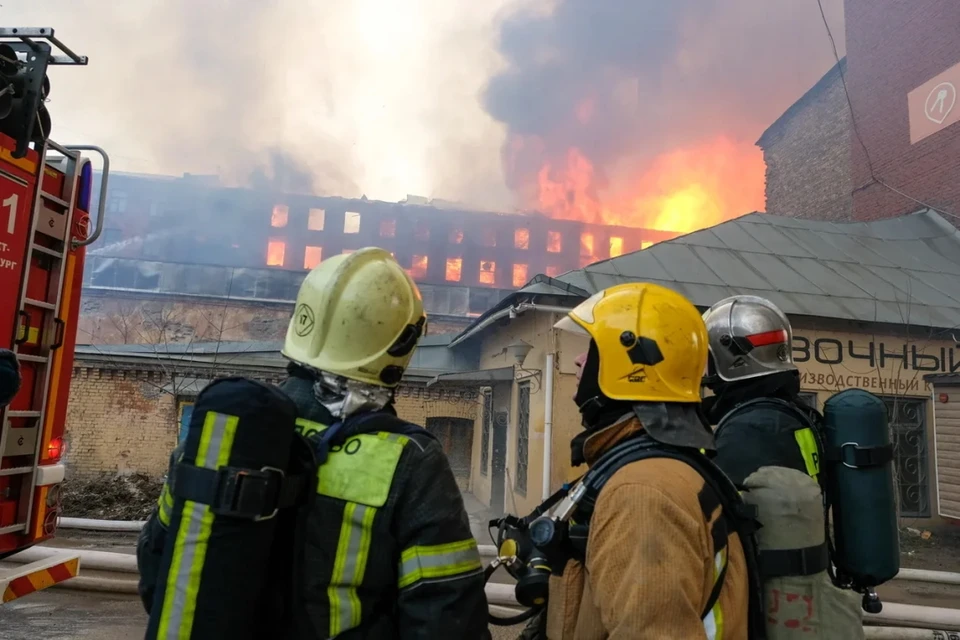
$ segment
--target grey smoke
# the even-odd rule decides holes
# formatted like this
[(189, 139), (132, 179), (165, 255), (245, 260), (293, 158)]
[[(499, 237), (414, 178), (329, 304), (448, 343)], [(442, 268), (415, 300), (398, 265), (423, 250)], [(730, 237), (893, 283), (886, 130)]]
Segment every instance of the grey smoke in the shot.
[[(483, 97), (488, 113), (508, 127), (509, 135), (504, 154), (508, 182), (516, 189), (531, 181), (545, 160), (559, 158), (569, 147), (578, 147), (593, 161), (602, 183), (604, 175), (625, 161), (640, 172), (658, 154), (721, 134), (752, 143), (768, 125), (833, 65), (833, 58), (815, 0), (669, 0), (558, 0), (552, 13), (520, 11), (503, 22), (498, 47), (508, 63), (505, 70), (490, 80)], [(823, 0), (836, 38), (843, 42), (842, 0)], [(526, 145), (518, 154), (510, 142), (534, 135), (543, 141), (542, 149)], [(593, 100), (593, 117), (586, 124), (576, 117), (578, 106), (588, 99)]]

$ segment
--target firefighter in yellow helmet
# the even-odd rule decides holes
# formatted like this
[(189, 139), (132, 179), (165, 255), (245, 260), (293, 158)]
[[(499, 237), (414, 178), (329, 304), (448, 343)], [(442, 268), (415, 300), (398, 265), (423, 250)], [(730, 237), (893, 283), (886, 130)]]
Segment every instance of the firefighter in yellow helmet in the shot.
[[(301, 549), (292, 572), (297, 583), (273, 637), (281, 639), (338, 639), (451, 638), (471, 640), (488, 638), (487, 609), (480, 556), (456, 480), (441, 446), (428, 432), (397, 417), (393, 394), (426, 327), (426, 318), (417, 286), (388, 252), (374, 247), (326, 259), (306, 276), (299, 292), (282, 351), (289, 362), (287, 379), (279, 386), (298, 406), (298, 430), (316, 445), (320, 465), (315, 497), (304, 508)], [(143, 560), (156, 548), (157, 522), (153, 521), (139, 544), (141, 572), (156, 563)], [(155, 579), (141, 579), (141, 596), (148, 608)]]
[(317, 635), (301, 637), (373, 638), (423, 637), (475, 639), (487, 637), (487, 608), (480, 559), (461, 494), (441, 445), (422, 428), (395, 417), (393, 394), (425, 329), (426, 318), (417, 286), (388, 252), (375, 247), (324, 260), (302, 283), (282, 353), (291, 361), (289, 379), (280, 386), (297, 403), (302, 418), (321, 426), (344, 420), (342, 432), (331, 441), (332, 449), (348, 440), (361, 443), (357, 450), (334, 452), (325, 466), (343, 477), (325, 487), (320, 483), (304, 566), (306, 615)]
[(571, 311), (556, 327), (588, 337), (588, 350), (580, 359), (575, 401), (580, 410), (584, 431), (572, 441), (572, 462), (576, 466), (586, 463), (592, 471), (626, 451), (662, 450), (663, 455), (642, 453), (611, 466), (603, 488), (573, 513), (573, 524), (588, 527), (581, 555), (569, 560), (561, 577), (551, 577), (545, 632), (547, 638), (642, 640), (717, 638), (740, 640), (748, 637), (748, 581), (744, 549), (723, 514), (724, 500), (702, 473), (684, 460), (707, 461), (700, 450), (713, 451), (713, 436), (700, 417), (700, 379), (707, 362), (708, 338), (699, 311), (679, 293), (653, 284), (628, 283), (599, 292)]

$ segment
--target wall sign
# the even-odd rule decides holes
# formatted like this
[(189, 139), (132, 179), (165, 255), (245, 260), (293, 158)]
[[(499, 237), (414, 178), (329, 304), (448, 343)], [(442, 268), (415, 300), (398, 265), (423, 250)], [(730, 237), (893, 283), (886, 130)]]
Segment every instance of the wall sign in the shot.
[(960, 348), (944, 342), (918, 342), (895, 338), (880, 337), (874, 338), (838, 334), (815, 336), (795, 335), (793, 341), (793, 358), (801, 372), (802, 387), (835, 390), (850, 388), (862, 388), (879, 393), (910, 393), (923, 396), (928, 388), (922, 377), (930, 373), (955, 373), (960, 371)]
[(916, 88), (907, 95), (910, 134), (911, 145), (957, 122), (960, 118), (960, 108), (957, 104), (957, 90), (960, 86), (960, 63), (948, 69)]

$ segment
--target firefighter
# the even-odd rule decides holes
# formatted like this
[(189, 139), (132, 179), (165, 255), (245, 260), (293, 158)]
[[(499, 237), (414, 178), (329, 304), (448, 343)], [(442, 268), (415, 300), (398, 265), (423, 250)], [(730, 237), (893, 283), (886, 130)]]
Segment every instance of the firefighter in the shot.
[[(561, 577), (551, 576), (546, 618), (546, 638), (634, 640), (673, 638), (746, 639), (748, 626), (749, 584), (745, 554), (738, 535), (729, 528), (719, 498), (698, 471), (680, 459), (655, 457), (629, 462), (615, 469), (594, 502), (583, 559), (569, 560)], [(707, 333), (699, 313), (689, 301), (669, 289), (647, 283), (629, 283), (601, 291), (571, 311), (556, 327), (588, 336), (590, 346), (579, 360), (575, 398), (585, 430), (571, 441), (573, 466), (585, 463), (594, 469), (605, 453), (632, 438), (648, 438), (653, 444), (705, 459), (698, 450), (714, 450), (713, 436), (700, 417), (700, 378), (707, 361)]]
[[(396, 418), (394, 394), (427, 322), (417, 286), (387, 251), (373, 247), (326, 259), (307, 275), (300, 289), (282, 352), (289, 361), (287, 379), (279, 386), (296, 404), (304, 434), (312, 438), (339, 430), (320, 469), (315, 499), (306, 507), (302, 534), (306, 542), (297, 570), (298, 609), (289, 612), (273, 638), (321, 638), (455, 638), (465, 640), (488, 638), (486, 601), (480, 556), (457, 483), (440, 444), (426, 430)], [(156, 541), (151, 539), (163, 526), (165, 503), (162, 495), (160, 509), (146, 526), (138, 551), (142, 574), (141, 593), (148, 611), (153, 598), (151, 585), (156, 579)]]
[(713, 305), (703, 316), (709, 336), (709, 364), (703, 384), (715, 394), (704, 399), (704, 412), (710, 424), (721, 425), (716, 434), (717, 454), (715, 461), (738, 487), (751, 474), (762, 466), (778, 466), (792, 468), (818, 478), (821, 455), (812, 425), (820, 424), (820, 416), (799, 398), (800, 384), (799, 372), (792, 359), (792, 328), (785, 314), (770, 301), (756, 296), (741, 295), (727, 298)]
[[(792, 357), (792, 327), (786, 315), (769, 300), (752, 295), (738, 295), (721, 300), (705, 312), (703, 317), (709, 336), (709, 360), (703, 384), (715, 394), (704, 399), (704, 413), (709, 423), (714, 424), (717, 452), (714, 461), (737, 486), (743, 486), (745, 480), (762, 467), (785, 467), (808, 475), (820, 485), (822, 507), (825, 484), (820, 468), (824, 457), (822, 432), (823, 416), (800, 399), (800, 376)], [(831, 564), (830, 549), (819, 529), (797, 549), (779, 549), (775, 554), (760, 553), (761, 570), (768, 590), (779, 586), (775, 578), (786, 576), (793, 585), (812, 584), (809, 590), (820, 613), (820, 623), (808, 636), (812, 638), (841, 637), (853, 639), (864, 638), (860, 602), (853, 592), (834, 588), (825, 576)], [(790, 637), (792, 632), (772, 624), (767, 628), (771, 638)], [(805, 541), (794, 533), (793, 544)], [(883, 503), (875, 494), (876, 505)], [(789, 505), (789, 498), (780, 502)]]
[(21, 380), (18, 363), (14, 353), (6, 349), (0, 349), (0, 408), (3, 408), (11, 402), (19, 390), (21, 384)]

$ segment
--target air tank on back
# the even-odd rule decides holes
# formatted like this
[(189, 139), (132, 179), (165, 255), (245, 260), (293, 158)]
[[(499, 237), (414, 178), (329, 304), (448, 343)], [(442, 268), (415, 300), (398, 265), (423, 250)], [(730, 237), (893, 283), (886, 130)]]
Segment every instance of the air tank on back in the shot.
[(893, 449), (890, 436), (886, 406), (880, 398), (862, 389), (849, 389), (836, 394), (824, 403), (825, 453), (827, 460), (827, 498), (832, 508), (835, 548), (834, 559), (838, 580), (865, 594), (863, 608), (870, 612), (879, 611), (881, 606), (872, 588), (894, 578), (900, 570), (900, 559), (896, 490), (893, 471)]

